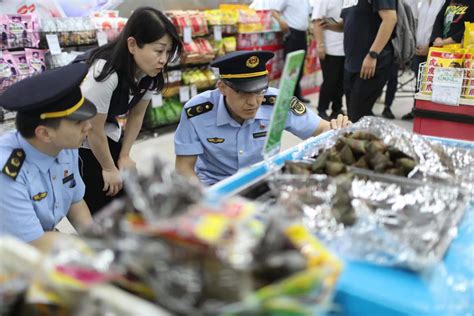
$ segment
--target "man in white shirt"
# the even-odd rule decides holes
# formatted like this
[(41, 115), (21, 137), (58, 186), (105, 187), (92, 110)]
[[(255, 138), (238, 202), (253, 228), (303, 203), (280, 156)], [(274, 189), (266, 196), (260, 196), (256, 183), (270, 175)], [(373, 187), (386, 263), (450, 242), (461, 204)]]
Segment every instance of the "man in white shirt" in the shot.
[[(422, 0), (422, 2), (416, 17), (418, 21), (416, 33), (416, 50), (412, 65), (412, 69), (415, 73), (416, 80), (418, 80), (419, 65), (427, 60), (427, 56), (429, 51), (430, 38), (436, 18), (446, 0)], [(410, 112), (404, 115), (401, 119), (410, 120), (414, 118), (413, 107)], [(418, 81), (417, 83), (417, 90), (418, 88)]]
[[(321, 65), (323, 77), (323, 82), (320, 89), (318, 108), (318, 115), (327, 120), (332, 118), (336, 118), (338, 114), (342, 114), (343, 85), (344, 73), (344, 61), (345, 63), (343, 40), (344, 42), (344, 34), (340, 32), (336, 32), (329, 30), (323, 30), (320, 24), (324, 21), (328, 22), (340, 20), (340, 16), (343, 4), (343, 0), (319, 0), (314, 2), (311, 20), (313, 25), (313, 34), (317, 42), (317, 50)], [(327, 110), (332, 102), (332, 111), (330, 116), (327, 115)]]
[[(307, 42), (306, 35), (309, 25), (310, 7), (309, 0), (255, 0), (251, 7), (258, 9), (272, 10), (273, 17), (277, 20), (280, 25), (281, 30), (285, 33), (285, 41), (284, 43), (285, 55), (291, 52), (299, 50), (307, 50)], [(303, 75), (303, 68), (297, 82), (294, 95), (304, 102), (309, 104), (309, 100), (303, 98), (300, 85), (300, 82)]]

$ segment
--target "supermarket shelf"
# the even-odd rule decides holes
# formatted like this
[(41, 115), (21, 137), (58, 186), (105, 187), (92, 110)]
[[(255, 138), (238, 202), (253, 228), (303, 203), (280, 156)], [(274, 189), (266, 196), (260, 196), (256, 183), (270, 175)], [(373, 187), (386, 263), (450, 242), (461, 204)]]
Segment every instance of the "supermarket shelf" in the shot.
[(269, 30), (265, 31), (261, 31), (247, 32), (238, 32), (238, 34), (257, 34), (274, 33), (280, 33), (283, 31), (279, 30)]

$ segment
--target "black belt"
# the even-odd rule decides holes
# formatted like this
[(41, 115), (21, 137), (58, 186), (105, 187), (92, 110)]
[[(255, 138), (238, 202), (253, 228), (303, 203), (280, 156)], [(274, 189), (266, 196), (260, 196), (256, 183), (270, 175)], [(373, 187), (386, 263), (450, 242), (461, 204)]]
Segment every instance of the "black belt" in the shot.
[(289, 29), (291, 34), (297, 36), (306, 36), (306, 31), (303, 31), (295, 29), (290, 27)]

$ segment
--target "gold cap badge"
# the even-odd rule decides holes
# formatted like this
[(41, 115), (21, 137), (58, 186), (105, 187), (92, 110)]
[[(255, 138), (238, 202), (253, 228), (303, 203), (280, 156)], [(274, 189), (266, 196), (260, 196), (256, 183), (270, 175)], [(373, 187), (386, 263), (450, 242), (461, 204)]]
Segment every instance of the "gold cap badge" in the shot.
[(250, 68), (254, 68), (258, 66), (259, 64), (259, 59), (258, 57), (254, 55), (247, 59), (246, 64), (246, 66)]

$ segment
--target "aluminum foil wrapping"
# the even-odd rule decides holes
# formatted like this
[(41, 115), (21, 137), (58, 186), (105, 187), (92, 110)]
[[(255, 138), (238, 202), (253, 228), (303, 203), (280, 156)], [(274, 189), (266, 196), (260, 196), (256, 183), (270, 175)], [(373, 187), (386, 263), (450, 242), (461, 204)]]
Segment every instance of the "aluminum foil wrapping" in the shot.
[(323, 143), (304, 152), (304, 157), (310, 157), (318, 154), (320, 151), (334, 146), (338, 138), (348, 132), (353, 132), (359, 130), (364, 130), (372, 133), (382, 139), (385, 144), (393, 146), (400, 150), (414, 159), (419, 164), (408, 177), (413, 178), (426, 180), (431, 182), (454, 183), (463, 187), (473, 194), (470, 196), (474, 199), (474, 151), (465, 148), (446, 146), (422, 136), (413, 133), (402, 128), (387, 120), (373, 117), (364, 117), (362, 120), (346, 128), (337, 131)]
[(196, 182), (194, 182), (178, 174), (169, 166), (155, 156), (153, 160), (152, 168), (150, 174), (138, 176), (135, 172), (128, 172), (124, 174), (124, 186), (128, 196), (136, 209), (141, 212), (148, 221), (155, 222), (165, 218), (183, 213), (187, 210), (187, 207), (201, 200), (202, 196), (202, 187)]
[(271, 180), (271, 188), (278, 197), (278, 202), (286, 206), (288, 212), (296, 217), (301, 216), (305, 224), (332, 250), (346, 258), (368, 261), (383, 265), (400, 266), (418, 270), (434, 265), (442, 259), (452, 239), (456, 236), (457, 226), (469, 202), (469, 194), (460, 187), (428, 183), (391, 176), (379, 175), (369, 171), (356, 175), (345, 175), (333, 178), (322, 175), (302, 176), (280, 175)]

